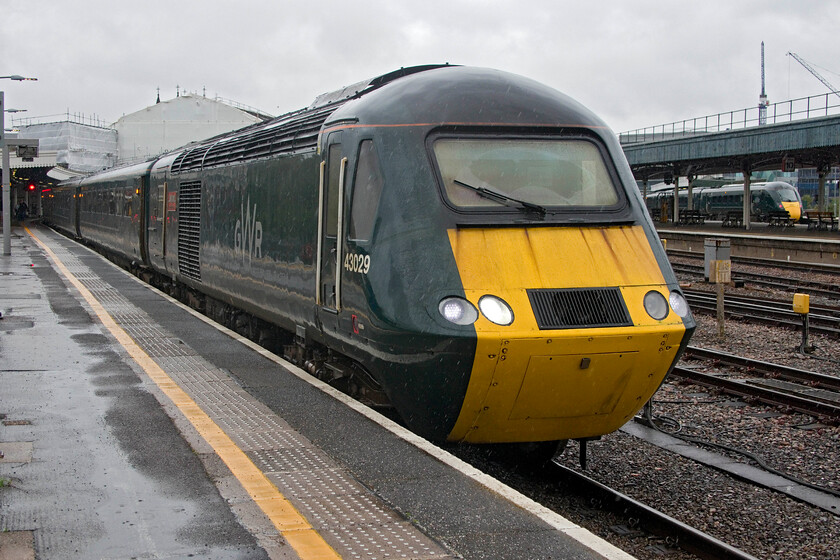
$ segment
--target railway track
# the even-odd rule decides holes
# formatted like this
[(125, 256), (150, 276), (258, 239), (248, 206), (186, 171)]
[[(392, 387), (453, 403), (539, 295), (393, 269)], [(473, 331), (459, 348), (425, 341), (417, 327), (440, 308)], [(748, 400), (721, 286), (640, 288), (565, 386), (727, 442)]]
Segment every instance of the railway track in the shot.
[[(835, 265), (812, 263), (791, 262), (786, 260), (766, 259), (751, 257), (736, 256), (731, 258), (732, 262), (747, 266), (753, 266), (767, 268), (774, 268), (799, 272), (827, 274), (840, 274), (840, 265)], [(674, 249), (668, 249), (667, 253), (671, 256), (698, 260), (702, 260), (706, 257), (703, 253)]]
[[(700, 384), (720, 388), (726, 393), (754, 399), (792, 411), (804, 412), (823, 419), (840, 419), (840, 378), (701, 348), (688, 346), (683, 361), (674, 373)], [(575, 469), (554, 463), (566, 487), (573, 489), (599, 509), (605, 509), (625, 520), (627, 525), (609, 527), (615, 532), (627, 531), (631, 534), (648, 534), (665, 542), (659, 554), (669, 554), (668, 548), (677, 548), (701, 558), (754, 558), (747, 553), (700, 531), (593, 479)], [(720, 371), (714, 374), (697, 371), (702, 362)], [(648, 441), (653, 445), (661, 445), (656, 438)], [(765, 484), (757, 480), (752, 482), (758, 486)], [(814, 490), (824, 491), (812, 486)]]
[[(787, 302), (770, 299), (729, 295), (724, 296), (724, 312), (727, 317), (743, 318), (751, 321), (797, 329), (801, 329), (803, 325), (802, 316), (792, 311), (792, 302)], [(825, 306), (811, 306), (809, 316), (809, 327), (812, 332), (816, 332), (829, 336), (840, 338), (840, 308)], [(716, 295), (712, 293), (698, 290), (684, 290), (684, 294), (692, 310), (714, 314), (717, 308)]]
[[(553, 461), (552, 471), (565, 485), (601, 509), (606, 509), (628, 520), (628, 525), (611, 528), (615, 532), (635, 532), (643, 531), (661, 538), (669, 547), (676, 547), (704, 559), (737, 560), (755, 560), (754, 556), (748, 554), (665, 514), (574, 470)], [(662, 554), (668, 554), (665, 549)]]
[(447, 445), (446, 449), (480, 470), (488, 473), (547, 507), (565, 515), (571, 510), (583, 515), (586, 520), (583, 524), (591, 530), (628, 538), (637, 542), (644, 542), (644, 557), (658, 557), (679, 551), (704, 560), (757, 560), (753, 556), (715, 537), (600, 482), (578, 470), (564, 465), (558, 457), (541, 467), (533, 464), (524, 469), (518, 457), (511, 455), (498, 455), (488, 448)]
[[(719, 352), (690, 346), (680, 364), (672, 370), (672, 374), (702, 385), (718, 388), (729, 394), (756, 399), (767, 404), (783, 407), (820, 417), (840, 420), (840, 378)], [(699, 371), (703, 364), (690, 364), (691, 361), (710, 363), (715, 372)]]
[[(781, 291), (806, 293), (810, 295), (828, 298), (840, 298), (840, 286), (833, 284), (781, 277), (777, 275), (755, 273), (738, 270), (732, 270), (732, 277), (735, 282), (740, 280), (754, 285)], [(704, 277), (704, 266), (682, 263), (672, 263), (672, 267), (675, 272), (679, 272), (699, 277)]]

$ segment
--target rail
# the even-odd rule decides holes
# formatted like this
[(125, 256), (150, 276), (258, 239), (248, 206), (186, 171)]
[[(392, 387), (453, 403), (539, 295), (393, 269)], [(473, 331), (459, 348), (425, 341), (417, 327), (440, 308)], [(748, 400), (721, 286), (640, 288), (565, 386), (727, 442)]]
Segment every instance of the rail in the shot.
[[(734, 280), (742, 280), (749, 283), (783, 291), (794, 291), (806, 293), (815, 296), (834, 298), (840, 297), (840, 287), (835, 283), (827, 283), (796, 278), (791, 278), (770, 273), (755, 273), (733, 268), (732, 275)], [(813, 272), (833, 274), (837, 271), (833, 268), (824, 268), (804, 263), (789, 263), (785, 261), (779, 261), (741, 257), (736, 256), (731, 259), (734, 264), (793, 270), (809, 273)], [(671, 262), (674, 271), (699, 276), (704, 275), (704, 266), (677, 262)], [(684, 251), (668, 249), (671, 256), (702, 259), (704, 254), (690, 254)]]
[(816, 387), (840, 393), (840, 377), (820, 373), (762, 361), (739, 356), (716, 350), (688, 345), (683, 360), (694, 358), (723, 364), (763, 375), (769, 378), (780, 378), (803, 383), (811, 387)]
[(590, 499), (616, 514), (637, 520), (644, 530), (667, 539), (671, 543), (683, 550), (704, 559), (711, 558), (719, 560), (756, 560), (754, 556), (725, 543), (703, 532), (640, 502), (585, 475), (553, 461), (552, 468), (557, 478), (563, 481), (579, 495), (589, 495)]
[(687, 137), (738, 129), (743, 129), (763, 125), (766, 118), (766, 124), (775, 124), (835, 115), (840, 115), (840, 99), (834, 92), (774, 103), (767, 107), (766, 116), (760, 114), (760, 110), (757, 106), (709, 115), (623, 132), (619, 134), (620, 143), (624, 145)]
[[(670, 375), (686, 379), (696, 384), (719, 389), (726, 393), (741, 397), (753, 398), (768, 405), (795, 410), (809, 415), (834, 419), (840, 418), (840, 406), (837, 401), (838, 393), (831, 393), (830, 397), (822, 398), (813, 395), (814, 391), (803, 385), (791, 383), (778, 387), (772, 387), (761, 384), (761, 379), (748, 377), (742, 380), (730, 378), (724, 375), (703, 372), (680, 366), (673, 368)], [(767, 384), (773, 380), (762, 380)]]
[[(793, 311), (791, 303), (725, 295), (725, 317), (734, 317), (752, 322), (776, 326), (784, 326), (793, 330), (800, 330), (802, 326), (802, 317)], [(809, 315), (811, 332), (818, 333), (829, 337), (840, 338), (840, 318), (832, 311), (827, 308), (821, 308), (813, 306)], [(717, 310), (716, 297), (714, 293), (708, 292), (684, 290), (684, 294), (692, 311), (703, 312), (714, 315)]]

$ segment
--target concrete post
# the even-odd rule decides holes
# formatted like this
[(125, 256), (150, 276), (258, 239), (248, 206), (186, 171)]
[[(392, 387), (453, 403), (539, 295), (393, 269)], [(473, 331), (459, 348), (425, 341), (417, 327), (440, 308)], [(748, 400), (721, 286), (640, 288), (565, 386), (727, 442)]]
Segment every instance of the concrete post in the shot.
[(743, 169), (744, 183), (744, 194), (743, 217), (743, 226), (745, 230), (750, 230), (751, 210), (751, 192), (750, 188), (751, 182), (751, 171), (749, 165), (745, 165)]
[(826, 184), (826, 165), (821, 165), (817, 168), (818, 174), (818, 211), (826, 211), (827, 207)]
[(693, 182), (696, 178), (696, 175), (691, 174), (687, 176), (688, 180), (687, 193), (687, 210), (693, 210)]
[(673, 178), (674, 191), (673, 198), (674, 201), (672, 214), (673, 222), (676, 225), (679, 221), (679, 171), (676, 169), (674, 169)]
[(2, 185), (3, 221), (3, 255), (7, 256), (11, 255), (11, 207), (10, 192), (11, 188), (10, 183), (10, 159), (8, 147), (6, 143), (5, 124), (5, 107), (4, 92), (0, 91), (0, 147), (3, 151), (2, 160)]

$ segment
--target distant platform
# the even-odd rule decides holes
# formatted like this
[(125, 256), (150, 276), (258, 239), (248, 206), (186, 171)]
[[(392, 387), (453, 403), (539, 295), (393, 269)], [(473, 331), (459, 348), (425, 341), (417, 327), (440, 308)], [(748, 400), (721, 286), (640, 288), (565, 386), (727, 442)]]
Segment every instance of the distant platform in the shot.
[(765, 223), (753, 223), (749, 230), (743, 228), (723, 227), (721, 222), (708, 221), (704, 224), (680, 225), (669, 223), (656, 223), (657, 232), (667, 250), (672, 249), (703, 254), (706, 238), (724, 238), (730, 240), (731, 256), (764, 259), (825, 266), (837, 266), (840, 270), (840, 235), (837, 231), (809, 229), (805, 225), (783, 226), (770, 226)]

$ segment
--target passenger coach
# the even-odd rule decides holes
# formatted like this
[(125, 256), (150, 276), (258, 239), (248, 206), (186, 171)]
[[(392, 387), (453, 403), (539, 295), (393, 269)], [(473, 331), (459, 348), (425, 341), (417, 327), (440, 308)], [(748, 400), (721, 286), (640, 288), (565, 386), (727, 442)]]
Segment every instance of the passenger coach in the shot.
[[(799, 220), (803, 214), (803, 205), (798, 189), (791, 184), (779, 181), (752, 183), (750, 188), (751, 204), (751, 216), (758, 221), (768, 221), (773, 213), (786, 211), (792, 220)], [(729, 212), (743, 211), (744, 184), (728, 184), (715, 187), (700, 187), (692, 189), (692, 205), (694, 209), (704, 211), (710, 219), (723, 220)], [(673, 206), (673, 187), (664, 187), (647, 195), (647, 207), (652, 210)], [(680, 208), (687, 208), (687, 189), (682, 189), (679, 194)]]

